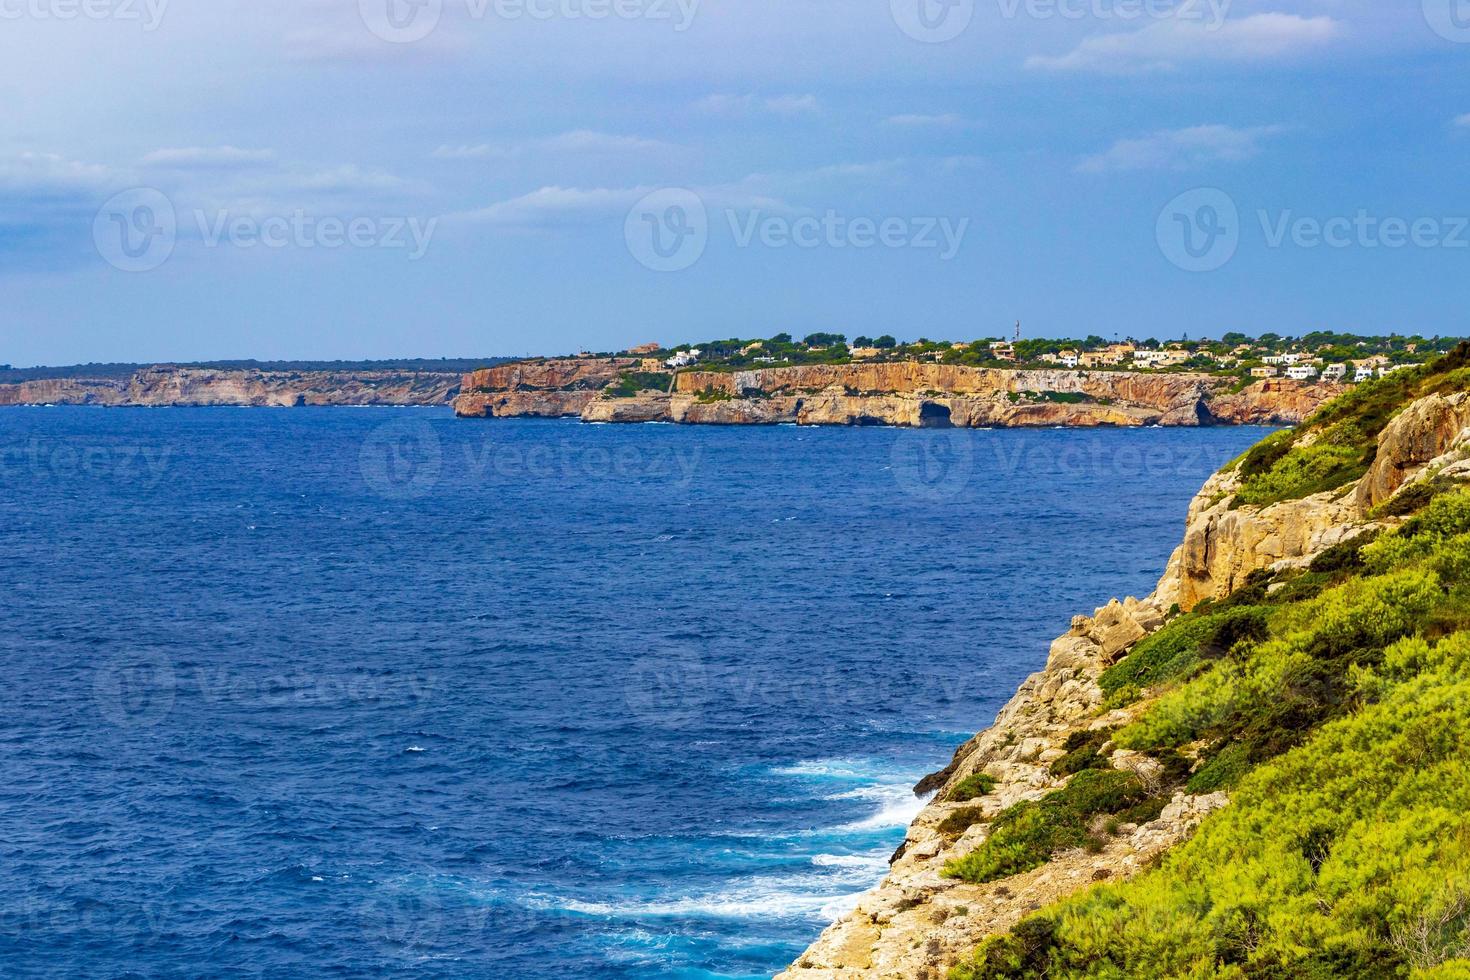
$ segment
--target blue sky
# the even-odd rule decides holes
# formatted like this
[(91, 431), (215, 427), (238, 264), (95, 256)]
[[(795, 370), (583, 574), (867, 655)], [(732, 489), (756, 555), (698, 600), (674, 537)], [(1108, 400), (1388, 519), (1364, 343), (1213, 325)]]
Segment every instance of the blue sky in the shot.
[(1005, 333), (1018, 318), (1029, 335), (1203, 336), (1236, 330), (1470, 333), (1470, 2), (1337, 0), (571, 0), (0, 0), (0, 362), (494, 355), (619, 348), (640, 342), (824, 331), (965, 339)]

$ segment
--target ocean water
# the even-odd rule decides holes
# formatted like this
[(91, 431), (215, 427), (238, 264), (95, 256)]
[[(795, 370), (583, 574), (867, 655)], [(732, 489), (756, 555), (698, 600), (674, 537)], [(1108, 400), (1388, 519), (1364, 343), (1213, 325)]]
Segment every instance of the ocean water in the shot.
[(1209, 473), (1263, 435), (1263, 430), (1005, 431), (587, 426), (569, 422), (466, 422), (437, 410), (99, 410), (58, 408), (0, 410), (0, 659), (7, 698), (0, 716), (0, 973), (6, 976), (182, 977), (210, 976), (696, 978), (771, 976), (879, 878), (919, 803), (907, 789), (992, 716), (1071, 619), (1114, 595), (1147, 593), (1180, 535), (1186, 503)]

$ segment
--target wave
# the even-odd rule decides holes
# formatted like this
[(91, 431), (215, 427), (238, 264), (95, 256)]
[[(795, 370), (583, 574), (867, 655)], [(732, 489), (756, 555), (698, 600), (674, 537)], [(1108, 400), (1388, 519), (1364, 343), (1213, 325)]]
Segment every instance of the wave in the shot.
[(526, 896), (525, 904), (534, 909), (560, 911), (574, 914), (617, 919), (677, 918), (786, 918), (799, 917), (830, 922), (851, 910), (868, 889), (839, 893), (809, 891), (811, 882), (798, 878), (763, 879), (720, 893), (644, 900), (592, 901), (538, 894)]

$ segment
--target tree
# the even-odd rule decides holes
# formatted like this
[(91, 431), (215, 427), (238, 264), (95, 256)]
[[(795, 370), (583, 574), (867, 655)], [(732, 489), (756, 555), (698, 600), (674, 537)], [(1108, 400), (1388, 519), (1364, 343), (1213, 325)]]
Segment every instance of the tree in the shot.
[(875, 339), (873, 343), (875, 347), (882, 349), (890, 349), (898, 346), (896, 339), (893, 336), (885, 334)]
[(873, 347), (874, 343), (872, 338), (865, 336), (858, 336), (853, 341), (853, 345), (860, 348)]
[(845, 335), (833, 333), (813, 333), (804, 338), (804, 343), (811, 347), (830, 347), (846, 343)]

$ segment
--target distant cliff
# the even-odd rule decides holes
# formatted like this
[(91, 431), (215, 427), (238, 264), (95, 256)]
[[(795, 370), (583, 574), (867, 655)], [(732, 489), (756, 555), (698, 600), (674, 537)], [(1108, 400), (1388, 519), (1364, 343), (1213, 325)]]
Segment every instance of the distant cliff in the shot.
[(519, 363), (466, 374), (454, 407), (460, 417), (579, 417), (588, 422), (671, 422), (701, 424), (889, 425), (910, 427), (1193, 426), (1213, 424), (1296, 424), (1344, 387), (1270, 379), (1234, 392), (1231, 380), (1203, 374), (1166, 374), (1065, 370), (1001, 370), (918, 362), (807, 366), (727, 373), (698, 371), (644, 372), (648, 364), (629, 358), (578, 358)]
[(460, 388), (460, 377), (454, 374), (422, 372), (294, 372), (238, 371), (159, 367), (139, 371), (128, 377), (45, 379), (0, 385), (0, 406), (27, 405), (88, 405), (114, 407), (244, 406), (249, 407), (349, 406), (424, 406), (449, 404)]

